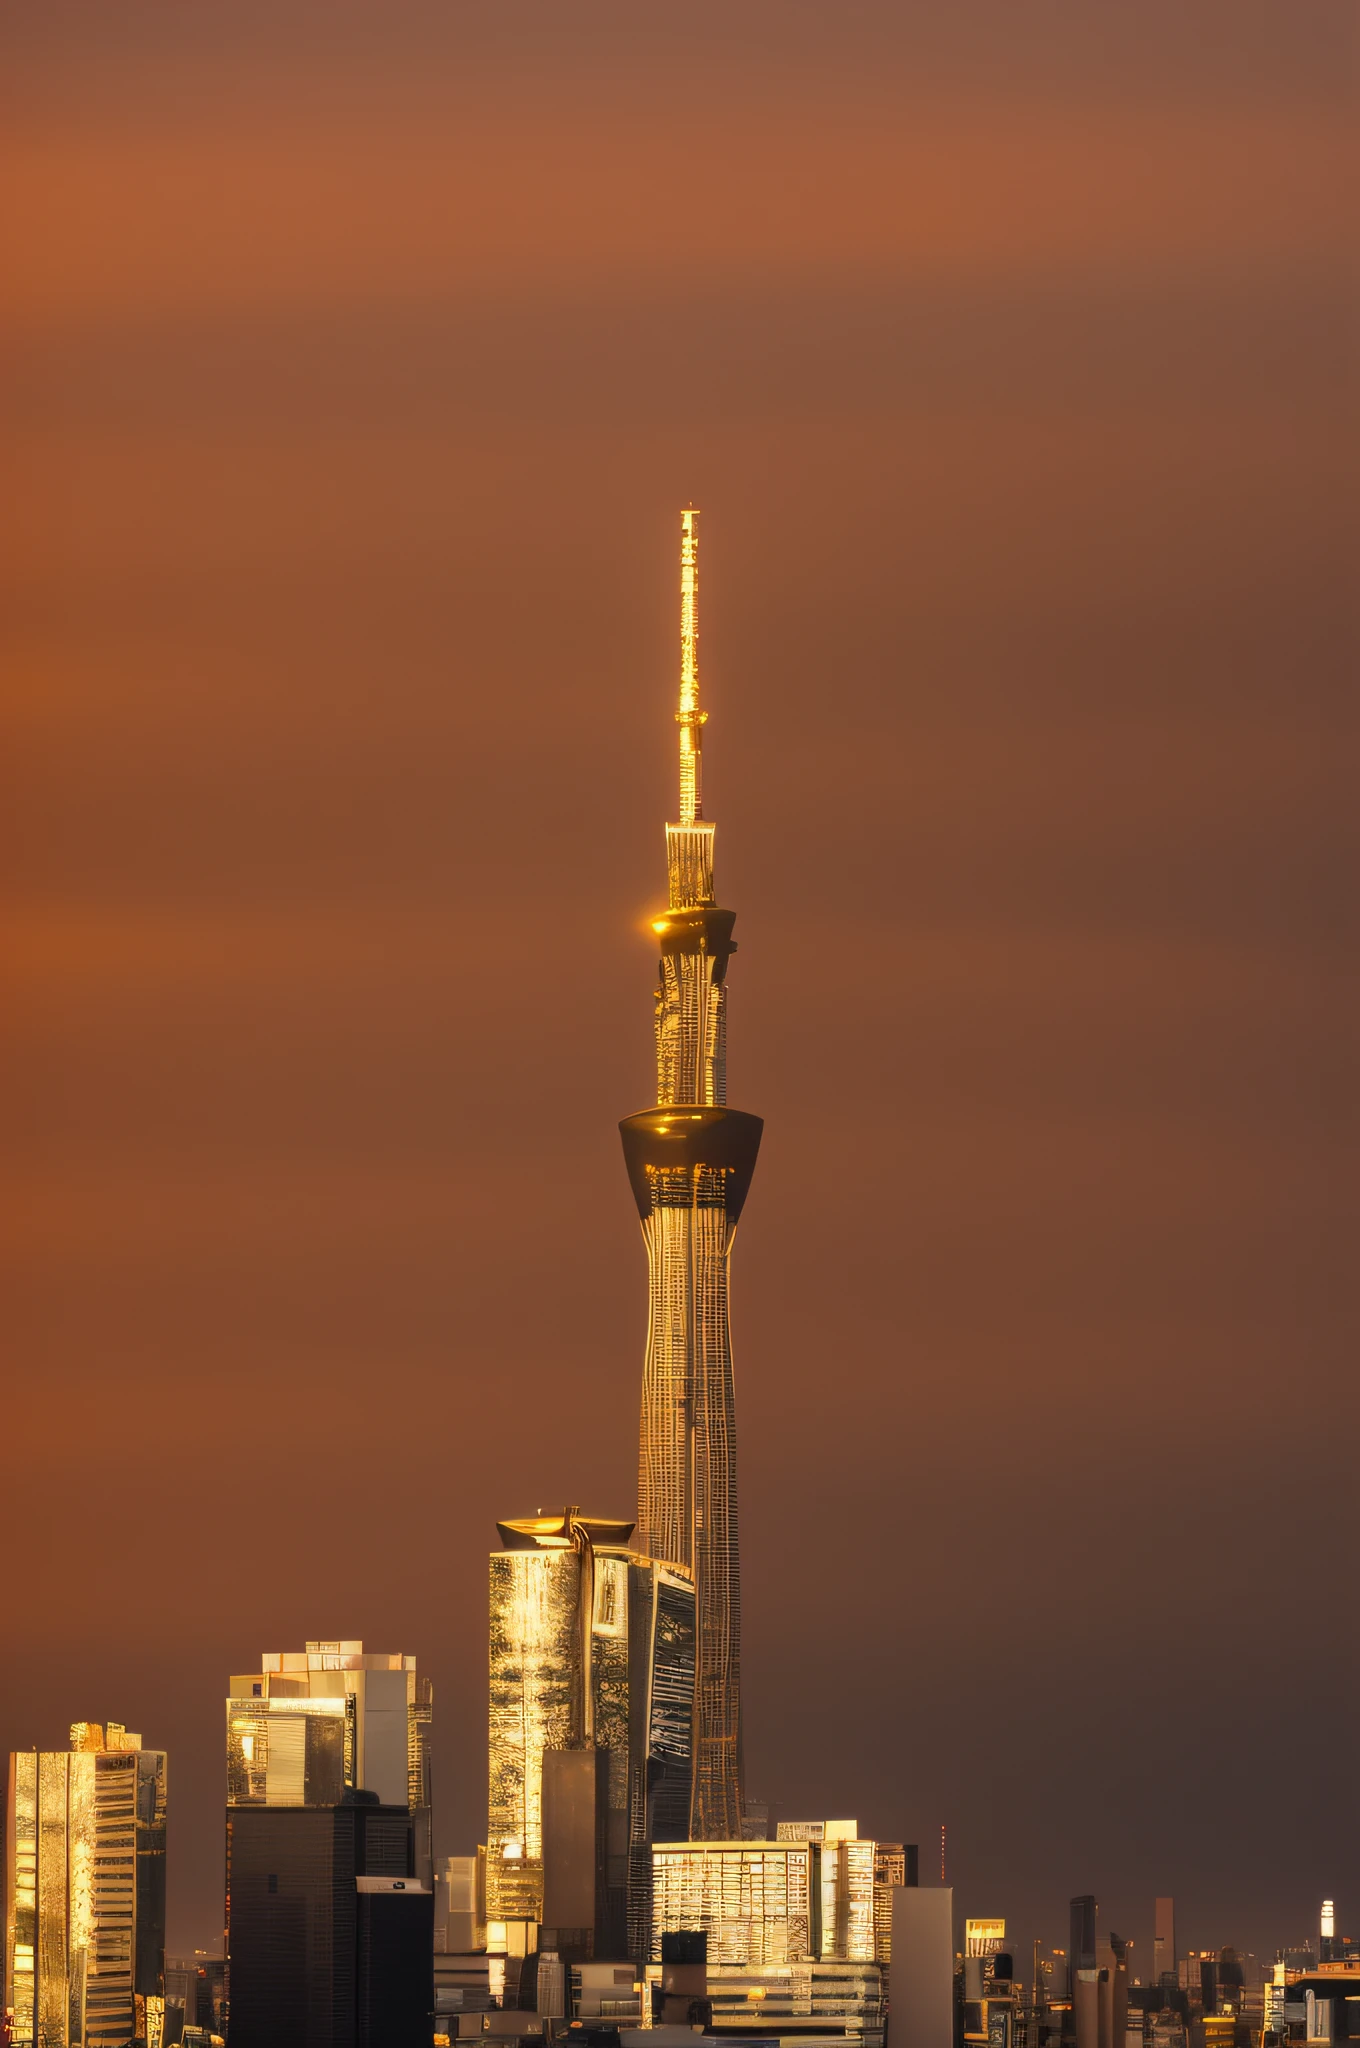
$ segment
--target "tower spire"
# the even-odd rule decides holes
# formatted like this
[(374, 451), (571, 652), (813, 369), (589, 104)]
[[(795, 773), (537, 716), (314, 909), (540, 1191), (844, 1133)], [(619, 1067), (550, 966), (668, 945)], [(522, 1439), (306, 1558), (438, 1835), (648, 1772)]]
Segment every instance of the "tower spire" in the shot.
[(681, 659), (679, 706), (676, 716), (680, 731), (680, 824), (691, 825), (702, 818), (702, 727), (708, 715), (699, 709), (698, 650), (698, 562), (697, 509), (689, 508), (681, 512), (681, 580), (680, 637)]
[(740, 1633), (735, 1393), (728, 1306), (730, 1251), (761, 1141), (762, 1119), (726, 1105), (726, 981), (735, 917), (716, 903), (713, 864), (714, 826), (702, 817), (701, 746), (704, 717), (698, 702), (696, 510), (681, 513), (680, 818), (666, 826), (669, 905), (651, 924), (660, 950), (655, 1015), (657, 1094), (655, 1106), (622, 1120), (623, 1146), (649, 1259), (649, 1313), (639, 1448), (638, 1548), (692, 1578), (696, 1597), (695, 1674), (690, 1723), (690, 1839), (739, 1839), (742, 1813)]

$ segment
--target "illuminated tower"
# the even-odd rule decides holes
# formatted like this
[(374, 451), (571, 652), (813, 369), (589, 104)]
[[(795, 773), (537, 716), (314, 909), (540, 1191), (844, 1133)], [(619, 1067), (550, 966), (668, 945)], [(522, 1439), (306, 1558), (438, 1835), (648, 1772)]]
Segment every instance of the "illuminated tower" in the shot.
[(680, 816), (666, 827), (669, 909), (653, 923), (661, 954), (656, 1005), (657, 1107), (624, 1119), (620, 1130), (648, 1256), (650, 1305), (641, 1412), (637, 1545), (649, 1555), (684, 1566), (695, 1577), (697, 1625), (691, 1839), (734, 1840), (741, 1832), (740, 1615), (734, 1389), (728, 1311), (729, 1261), (735, 1229), (754, 1169), (762, 1120), (725, 1106), (725, 978), (735, 914), (716, 906), (712, 826), (702, 816), (702, 731), (697, 662), (697, 512), (681, 514), (681, 667), (679, 700)]
[(691, 1795), (691, 1724), (694, 1688), (694, 1590), (686, 1571), (628, 1548), (633, 1524), (587, 1517), (572, 1509), (497, 1524), (503, 1546), (490, 1560), (490, 1733), (486, 1896), (489, 1946), (513, 1955), (525, 1953), (527, 1929), (547, 1925), (564, 1960), (581, 1961), (593, 1954), (646, 1956), (650, 1936), (652, 1843), (688, 1836)]
[(74, 1723), (69, 1752), (17, 1752), (10, 1755), (4, 2005), (8, 2012), (6, 2039), (15, 2048), (121, 2048), (135, 2039), (157, 2048), (163, 2040), (166, 1799), (166, 1753), (142, 1748), (140, 1735), (128, 1733), (121, 1724)]

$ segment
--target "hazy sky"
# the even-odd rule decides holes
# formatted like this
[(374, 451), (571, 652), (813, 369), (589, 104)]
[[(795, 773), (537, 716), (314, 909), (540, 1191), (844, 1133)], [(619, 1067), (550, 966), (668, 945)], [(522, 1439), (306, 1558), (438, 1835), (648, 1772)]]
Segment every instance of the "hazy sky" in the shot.
[(399, 0), (386, 5), (19, 0), (2, 15), (8, 439), (4, 1066), (10, 1378), (3, 1414), (3, 1745), (61, 1745), (72, 1718), (119, 1718), (171, 1750), (173, 1943), (220, 1930), (222, 1696), (227, 1673), (319, 1634), (415, 1652), (436, 1681), (437, 1847), (470, 1849), (484, 1826), (485, 1561), (497, 1517), (565, 1504), (632, 1512), (646, 1269), (614, 1126), (651, 1096), (651, 949), (672, 783), (677, 507), (702, 505), (707, 780), (723, 900), (739, 912), (731, 1001), (730, 1099), (768, 1120), (734, 1263), (750, 1790), (928, 1846), (946, 1821), (960, 1906), (1061, 1944), (1069, 1894), (1090, 1888), (1147, 1963), (1154, 1892), (1177, 1895), (1183, 1939), (1255, 1947), (1303, 1938), (1325, 1893), (1356, 1932), (1356, 1509), (1352, 1233), (1354, 1069), (1353, 441), (1346, 406), (1356, 70), (1350, 0), (978, 0), (966, 7), (834, 0)]

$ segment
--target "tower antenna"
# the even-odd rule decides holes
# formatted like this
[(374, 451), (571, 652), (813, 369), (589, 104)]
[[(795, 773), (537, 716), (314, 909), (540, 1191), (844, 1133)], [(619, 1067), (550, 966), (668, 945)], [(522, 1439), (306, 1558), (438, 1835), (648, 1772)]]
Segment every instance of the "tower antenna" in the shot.
[(702, 818), (702, 727), (708, 715), (699, 709), (698, 650), (698, 564), (697, 509), (691, 508), (681, 511), (681, 588), (680, 639), (681, 662), (679, 708), (676, 716), (680, 731), (680, 824), (691, 825)]

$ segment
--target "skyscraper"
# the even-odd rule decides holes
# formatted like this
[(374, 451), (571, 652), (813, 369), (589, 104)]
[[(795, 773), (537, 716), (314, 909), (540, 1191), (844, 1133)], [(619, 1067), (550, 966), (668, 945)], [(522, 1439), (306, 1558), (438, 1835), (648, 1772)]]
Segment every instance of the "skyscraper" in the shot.
[(257, 1672), (232, 1677), (227, 1708), (227, 1953), (230, 2038), (238, 2048), (416, 2048), (430, 2039), (433, 2004), (433, 1893), (430, 1872), (428, 1737), (431, 1709), (430, 1683), (417, 1677), (413, 1656), (365, 1653), (361, 1641), (311, 1641), (302, 1652), (265, 1654)]
[(374, 1794), (349, 1789), (337, 1806), (229, 1806), (227, 1820), (228, 2033), (234, 2048), (408, 2048), (430, 2043), (433, 2011), (433, 1897), (412, 1872), (410, 1817), (406, 1806), (384, 1806)]
[(428, 1738), (432, 1714), (432, 1685), (418, 1675), (413, 1655), (365, 1652), (359, 1640), (308, 1641), (303, 1652), (264, 1653), (258, 1672), (232, 1676), (226, 1708), (229, 1805), (322, 1806), (339, 1804), (347, 1788), (364, 1789), (387, 1805), (410, 1810), (415, 1874), (432, 1891)]
[(163, 2032), (165, 1886), (166, 1754), (141, 1747), (141, 1738), (116, 1724), (74, 1723), (69, 1752), (16, 1752), (10, 1756), (9, 1788), (5, 2004), (12, 2048), (118, 2048), (138, 2038), (157, 2048)]
[(733, 1237), (755, 1165), (762, 1129), (760, 1118), (726, 1107), (725, 981), (735, 915), (717, 906), (714, 883), (714, 827), (702, 817), (702, 729), (708, 715), (699, 706), (696, 512), (681, 514), (681, 668), (678, 712), (680, 776), (679, 822), (667, 824), (668, 911), (652, 923), (661, 947), (655, 1017), (657, 1106), (624, 1119), (621, 1129), (627, 1167), (642, 1226), (649, 1266), (649, 1319), (642, 1393), (637, 1540), (643, 1552), (689, 1569), (695, 1581), (698, 1632), (694, 1705), (694, 1770), (689, 1833), (694, 1840), (734, 1840), (741, 1835), (740, 1611), (734, 1385), (729, 1323), (729, 1262)]
[(1177, 1967), (1174, 1916), (1174, 1899), (1170, 1897), (1158, 1897), (1155, 1901), (1154, 1957), (1152, 1982), (1154, 1987), (1175, 1986)]
[(576, 1961), (592, 1954), (645, 1954), (650, 1929), (651, 1841), (684, 1838), (689, 1820), (694, 1658), (694, 1591), (687, 1572), (627, 1548), (632, 1525), (582, 1516), (572, 1510), (498, 1524), (503, 1547), (490, 1558), (489, 1807), (487, 1845), (487, 1919), (492, 1945), (519, 1954), (538, 1922), (553, 1929), (558, 1951)]

